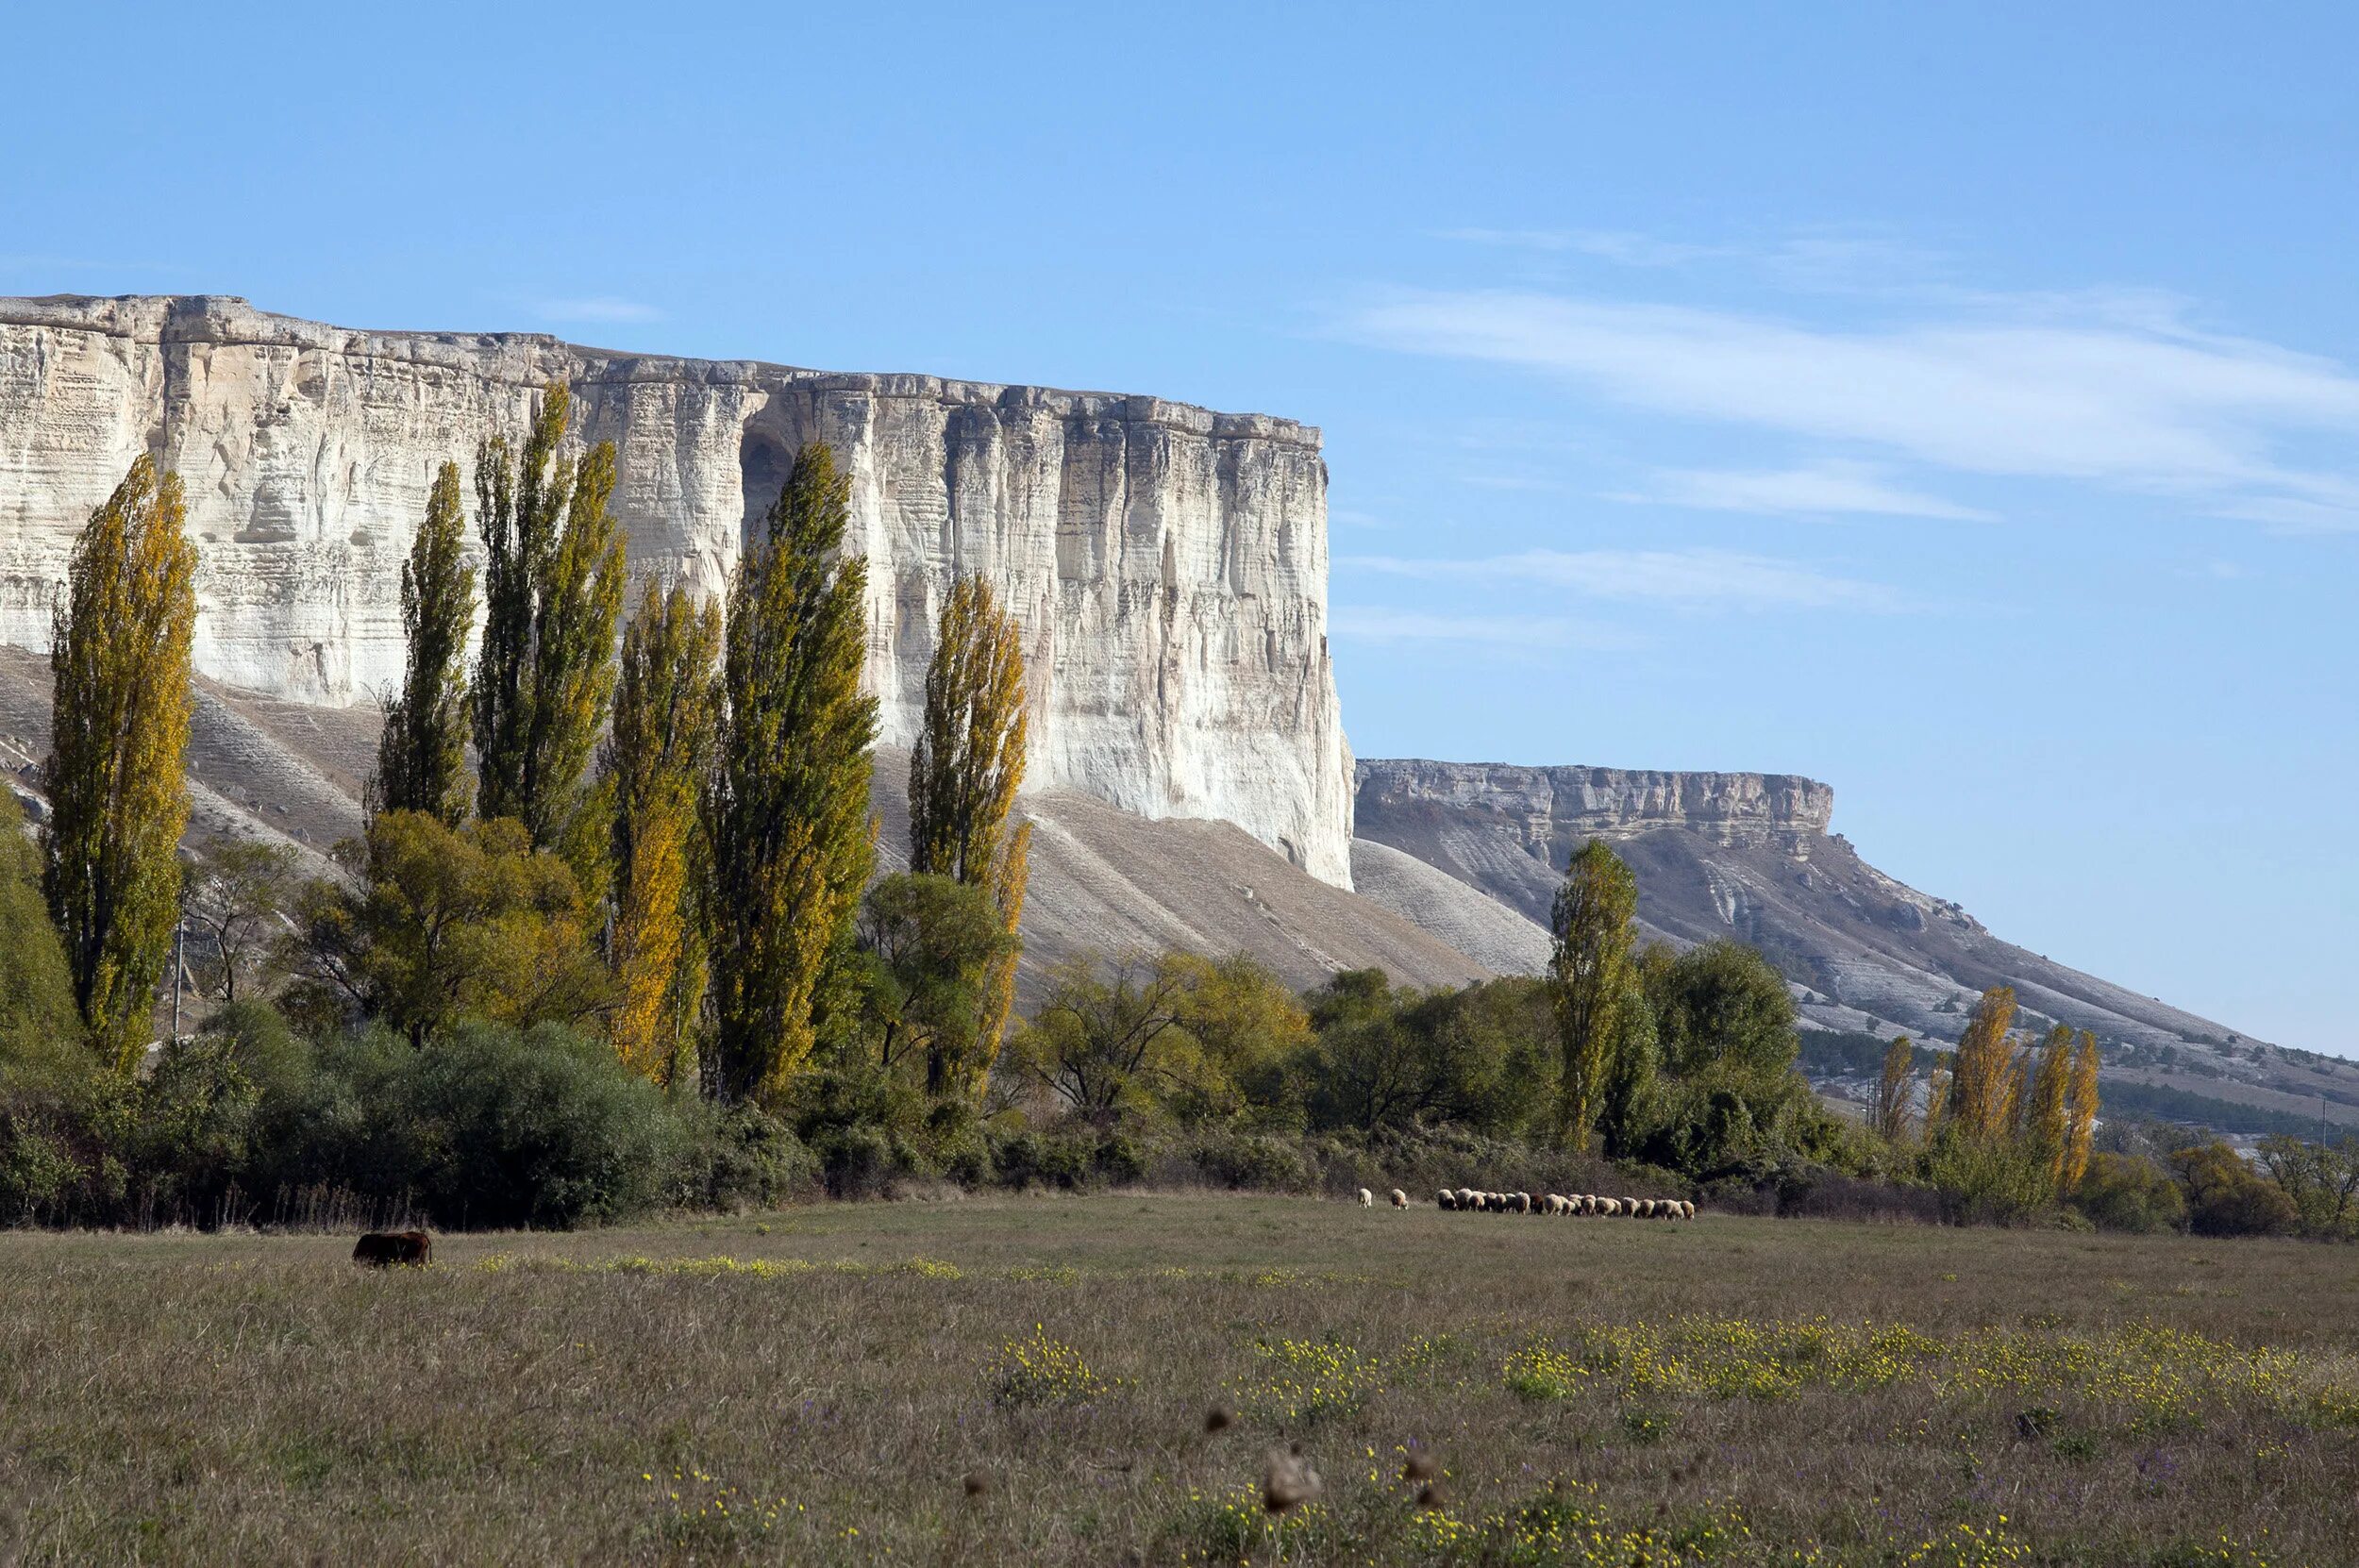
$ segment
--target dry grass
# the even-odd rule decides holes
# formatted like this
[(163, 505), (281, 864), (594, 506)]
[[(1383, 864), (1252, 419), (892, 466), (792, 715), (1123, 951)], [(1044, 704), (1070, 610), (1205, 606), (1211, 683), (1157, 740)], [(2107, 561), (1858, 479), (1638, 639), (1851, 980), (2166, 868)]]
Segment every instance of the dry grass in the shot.
[[(729, 1221), (571, 1235), (440, 1238), (431, 1271), (361, 1273), (342, 1239), (0, 1234), (0, 1560), (20, 1534), (24, 1562), (1133, 1561), (2350, 1563), (2359, 1560), (2359, 1327), (2351, 1319), (2359, 1252), (2284, 1243), (2212, 1243), (1712, 1218), (1683, 1226), (1391, 1211), (1298, 1200), (1165, 1195), (829, 1207)], [(1274, 1520), (1261, 1510), (1265, 1456), (1298, 1440), (1322, 1493)], [(1408, 1459), (1430, 1454), (1446, 1473), (1401, 1481)]]

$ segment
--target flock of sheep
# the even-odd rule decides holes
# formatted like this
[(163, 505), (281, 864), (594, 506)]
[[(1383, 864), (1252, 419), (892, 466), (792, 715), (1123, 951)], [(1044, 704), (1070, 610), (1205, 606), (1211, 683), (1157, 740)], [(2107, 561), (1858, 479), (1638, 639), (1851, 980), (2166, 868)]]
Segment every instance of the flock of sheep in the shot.
[[(1592, 1194), (1572, 1194), (1483, 1192), (1464, 1188), (1438, 1192), (1437, 1206), (1447, 1211), (1473, 1211), (1576, 1216), (1593, 1216), (1690, 1220), (1697, 1214), (1696, 1204), (1685, 1200), (1604, 1197)], [(1392, 1189), (1389, 1195), (1391, 1207), (1408, 1209), (1411, 1200), (1403, 1190)], [(1374, 1208), (1376, 1195), (1370, 1189), (1358, 1189), (1357, 1199), (1360, 1208)]]

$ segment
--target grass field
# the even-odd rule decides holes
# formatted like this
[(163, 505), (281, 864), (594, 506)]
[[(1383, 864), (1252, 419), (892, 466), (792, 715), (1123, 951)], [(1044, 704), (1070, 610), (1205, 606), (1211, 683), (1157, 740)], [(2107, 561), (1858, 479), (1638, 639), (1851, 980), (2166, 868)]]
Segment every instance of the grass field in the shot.
[[(570, 1234), (439, 1238), (431, 1270), (369, 1274), (348, 1264), (349, 1238), (0, 1234), (0, 1564), (134, 1562), (1222, 1562), (2351, 1564), (2359, 1561), (2359, 1250), (1702, 1217), (1691, 1225), (1400, 1212), (1266, 1197), (1117, 1196), (820, 1207), (745, 1219)], [(1324, 1499), (1272, 1521), (1259, 1502), (1264, 1451), (1297, 1440), (1325, 1478)], [(1417, 1509), (1398, 1475), (1413, 1451), (1440, 1460), (1439, 1507)], [(1203, 1430), (1213, 1405), (1236, 1412), (1229, 1430)]]

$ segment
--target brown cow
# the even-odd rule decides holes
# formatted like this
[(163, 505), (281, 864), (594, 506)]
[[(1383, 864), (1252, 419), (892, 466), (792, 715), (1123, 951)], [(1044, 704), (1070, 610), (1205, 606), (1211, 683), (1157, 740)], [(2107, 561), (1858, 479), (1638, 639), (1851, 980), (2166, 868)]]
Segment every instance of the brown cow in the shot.
[(395, 1233), (368, 1233), (360, 1238), (352, 1256), (355, 1264), (382, 1268), (397, 1265), (423, 1266), (430, 1262), (431, 1242), (427, 1233), (420, 1229)]

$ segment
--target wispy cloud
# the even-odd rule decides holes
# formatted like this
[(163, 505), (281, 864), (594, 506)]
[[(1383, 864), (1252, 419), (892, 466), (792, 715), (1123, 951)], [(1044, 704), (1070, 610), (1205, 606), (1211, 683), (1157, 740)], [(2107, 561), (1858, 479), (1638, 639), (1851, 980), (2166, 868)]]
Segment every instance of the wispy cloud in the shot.
[(1896, 288), (1926, 289), (1946, 272), (1946, 262), (1936, 254), (1881, 230), (1856, 227), (1806, 230), (1754, 242), (1698, 242), (1619, 230), (1464, 227), (1440, 231), (1434, 237), (1491, 248), (1554, 257), (1578, 256), (1632, 269), (1682, 269), (1715, 264), (1811, 292), (1886, 292)]
[(1549, 650), (1576, 648), (1598, 651), (1625, 651), (1644, 645), (1644, 639), (1619, 628), (1598, 626), (1564, 617), (1505, 616), (1455, 616), (1381, 607), (1337, 606), (1330, 611), (1330, 634), (1345, 640), (1387, 643), (1433, 642)]
[(1799, 515), (1866, 514), (1968, 521), (1989, 520), (1991, 514), (1894, 484), (1878, 466), (1832, 459), (1819, 463), (1775, 471), (1670, 470), (1663, 472), (1646, 490), (1614, 494), (1610, 499), (1668, 504), (1704, 509)]
[(640, 323), (662, 320), (662, 311), (644, 303), (611, 296), (575, 297), (536, 301), (535, 309), (544, 319), (560, 322), (610, 323)]
[(1874, 330), (1826, 328), (1728, 311), (1510, 291), (1390, 292), (1346, 313), (1339, 329), (1355, 340), (1415, 353), (1495, 362), (1558, 375), (1632, 407), (1874, 447), (1953, 471), (2078, 480), (2183, 496), (2207, 510), (2303, 526), (2359, 526), (2359, 476), (2305, 470), (2281, 455), (2300, 433), (2359, 426), (2359, 377), (2340, 364), (2253, 340), (2193, 331), (2146, 295), (2115, 297), (2111, 308), (2072, 314), (2069, 301), (2045, 296), (2014, 313), (1953, 311), (1950, 318)]
[(1406, 577), (1472, 580), (1548, 588), (1602, 599), (1650, 602), (1684, 609), (1757, 610), (1842, 609), (1891, 613), (1907, 608), (1901, 597), (1884, 585), (1832, 575), (1801, 563), (1757, 555), (1706, 548), (1674, 550), (1600, 550), (1571, 552), (1542, 549), (1471, 559), (1427, 559), (1384, 556), (1340, 557), (1337, 565)]

